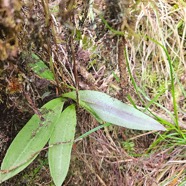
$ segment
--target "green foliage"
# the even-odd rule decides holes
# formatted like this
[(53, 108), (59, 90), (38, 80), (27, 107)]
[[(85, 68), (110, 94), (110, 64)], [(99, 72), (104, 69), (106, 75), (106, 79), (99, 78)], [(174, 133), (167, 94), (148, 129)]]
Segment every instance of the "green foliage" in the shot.
[[(123, 103), (120, 101), (105, 94), (100, 92), (87, 90), (82, 90), (84, 91), (79, 91), (79, 93), (80, 105), (86, 109), (98, 119), (98, 121), (104, 121), (120, 126), (132, 129), (143, 130), (164, 130), (166, 129), (155, 120), (136, 109), (128, 105)], [(76, 100), (76, 92), (72, 92), (62, 95), (65, 97), (72, 98), (70, 99)]]
[[(164, 119), (159, 117), (158, 115), (154, 114), (154, 117), (156, 117), (160, 123), (169, 127), (168, 131), (162, 135), (159, 136), (157, 140), (154, 141), (151, 145), (149, 149), (149, 151), (153, 148), (157, 146), (160, 142), (165, 141), (167, 140), (168, 144), (175, 145), (181, 145), (186, 143), (186, 135), (185, 130), (182, 130), (179, 125), (178, 116), (178, 108), (176, 100), (175, 83), (176, 76), (172, 63), (171, 58), (166, 47), (157, 41), (147, 36), (143, 37), (147, 38), (155, 43), (162, 48), (167, 58), (169, 66), (170, 72), (170, 90), (172, 97), (174, 114), (173, 114), (167, 109), (157, 102), (157, 101), (161, 94), (165, 92), (167, 90), (163, 87), (160, 87), (160, 92), (152, 99), (149, 98), (137, 85), (132, 74), (129, 64), (129, 60), (127, 54), (126, 47), (124, 50), (125, 57), (127, 64), (127, 66), (131, 80), (136, 92), (139, 97), (139, 98), (144, 104), (144, 99), (143, 101), (141, 94), (144, 98), (150, 102), (146, 105), (146, 106), (145, 110), (148, 110), (149, 106), (153, 104), (157, 106), (168, 114), (174, 122), (175, 123), (172, 123)], [(135, 103), (133, 106), (136, 107)]]
[[(44, 105), (40, 110), (39, 114), (35, 114), (28, 122), (16, 137), (9, 148), (1, 166), (0, 182), (1, 183), (17, 174), (28, 166), (36, 157), (49, 140), (49, 163), (51, 175), (56, 185), (60, 186), (63, 182), (67, 174), (69, 167), (72, 147), (74, 140), (76, 121), (75, 105), (71, 105), (61, 112), (64, 102), (66, 97), (76, 100), (76, 92), (71, 92), (63, 95), (62, 98), (58, 98), (51, 101)], [(134, 108), (127, 105), (118, 100), (111, 97), (103, 93), (95, 91), (88, 91), (79, 91), (79, 99), (80, 106), (84, 107), (88, 111), (100, 122), (106, 121), (109, 122), (96, 128), (81, 136), (76, 140), (78, 140), (103, 127), (109, 126), (112, 123), (120, 126), (142, 130), (165, 130), (165, 128), (153, 119)]]
[(121, 143), (124, 149), (128, 152), (133, 152), (134, 150), (134, 146), (135, 146), (134, 142), (130, 141), (125, 141)]
[(70, 163), (71, 151), (74, 140), (75, 131), (76, 123), (76, 116), (75, 107), (76, 106), (72, 105), (68, 107), (62, 112), (53, 132), (51, 137), (49, 143), (50, 146), (54, 145), (53, 147), (49, 148), (49, 157), (48, 155), (51, 175), (53, 179), (56, 186), (58, 186), (62, 185), (62, 184), (65, 179), (66, 175), (67, 175)]
[(1, 166), (0, 181), (0, 183), (12, 177), (24, 169), (35, 159), (38, 154), (46, 144), (50, 137), (56, 122), (58, 119), (60, 115), (62, 107), (63, 107), (63, 103), (61, 98), (57, 98), (49, 102), (43, 106), (40, 110), (40, 112), (46, 111), (42, 114), (39, 116), (35, 114), (27, 123), (19, 133), (14, 140), (10, 146), (6, 154)]
[[(107, 127), (112, 124), (132, 129), (143, 130), (166, 130), (162, 125), (155, 120), (136, 109), (130, 106), (125, 104), (118, 100), (98, 91), (84, 90), (78, 92), (79, 96), (79, 100), (77, 100), (76, 92), (70, 92), (62, 95), (62, 97), (51, 100), (38, 110), (26, 124), (13, 141), (6, 153), (1, 166), (0, 179), (0, 183), (14, 176), (27, 167), (37, 156), (47, 143), (49, 140), (49, 152), (48, 156), (50, 171), (51, 175), (56, 186), (60, 186), (64, 181), (68, 172), (70, 162), (72, 146), (74, 141), (76, 122), (77, 124), (76, 117), (75, 105), (70, 105), (64, 110), (62, 110), (65, 101), (70, 98), (79, 103), (79, 105), (91, 113), (102, 125), (99, 126), (78, 137), (75, 141), (79, 140), (87, 136), (103, 127)], [(38, 56), (32, 53), (33, 63), (29, 63), (29, 67), (41, 78), (51, 81), (55, 80), (52, 72)], [(123, 146), (129, 150), (133, 149), (132, 143), (125, 143)]]
[(54, 81), (54, 79), (55, 81), (54, 76), (52, 72), (47, 66), (38, 56), (33, 53), (32, 52), (32, 57), (34, 60), (34, 62), (33, 63), (29, 63), (29, 68), (30, 66), (32, 71), (33, 70), (35, 74), (39, 76), (41, 78), (43, 78), (50, 81)]

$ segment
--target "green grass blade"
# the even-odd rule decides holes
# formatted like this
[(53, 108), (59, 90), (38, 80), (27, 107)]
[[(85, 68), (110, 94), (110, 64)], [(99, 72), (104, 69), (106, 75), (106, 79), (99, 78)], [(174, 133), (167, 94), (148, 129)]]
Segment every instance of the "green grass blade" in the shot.
[(166, 48), (160, 43), (154, 39), (151, 38), (147, 36), (144, 36), (149, 39), (161, 47), (165, 53), (169, 64), (170, 73), (171, 85), (171, 92), (173, 100), (174, 113), (175, 117), (175, 123), (177, 128), (179, 128), (178, 117), (178, 111), (176, 99), (175, 89), (174, 82), (174, 72), (173, 67), (171, 62), (171, 58)]
[(106, 124), (103, 124), (92, 129), (80, 136), (75, 140), (75, 142), (80, 140), (88, 136), (94, 132), (95, 132), (100, 129), (106, 127), (110, 126), (112, 124), (108, 123), (104, 123)]

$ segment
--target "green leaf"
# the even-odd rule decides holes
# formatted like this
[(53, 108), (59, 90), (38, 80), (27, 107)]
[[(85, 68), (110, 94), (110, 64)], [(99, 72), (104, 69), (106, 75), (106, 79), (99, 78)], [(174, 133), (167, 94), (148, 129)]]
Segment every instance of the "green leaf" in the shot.
[(47, 66), (38, 56), (33, 53), (32, 54), (32, 58), (34, 59), (33, 63), (29, 63), (29, 68), (30, 66), (32, 71), (33, 70), (36, 74), (37, 75), (42, 78), (46, 79), (50, 81), (55, 81), (55, 80), (54, 76), (52, 72)]
[[(143, 130), (166, 130), (161, 124), (152, 118), (143, 113), (136, 109), (126, 104), (125, 104), (118, 100), (109, 96), (107, 94), (96, 91), (87, 90), (83, 90), (78, 92), (79, 96), (79, 104), (91, 113), (97, 118), (95, 119), (100, 119), (107, 122), (124, 127), (132, 129)], [(76, 100), (76, 92), (71, 92), (62, 95), (63, 97), (67, 97)]]
[(74, 140), (75, 131), (76, 123), (76, 116), (75, 107), (76, 106), (72, 105), (68, 107), (62, 112), (60, 117), (57, 122), (49, 142), (50, 145), (48, 158), (49, 158), (50, 173), (56, 186), (61, 186), (66, 177), (69, 168), (71, 155), (71, 151)]
[(12, 177), (24, 169), (35, 159), (39, 152), (45, 145), (49, 139), (54, 128), (56, 122), (60, 115), (63, 105), (62, 99), (61, 98), (57, 98), (47, 103), (40, 109), (41, 115), (40, 117), (36, 114), (32, 116), (32, 117), (18, 134), (13, 141), (10, 146), (4, 158), (1, 166), (0, 179), (0, 183)]

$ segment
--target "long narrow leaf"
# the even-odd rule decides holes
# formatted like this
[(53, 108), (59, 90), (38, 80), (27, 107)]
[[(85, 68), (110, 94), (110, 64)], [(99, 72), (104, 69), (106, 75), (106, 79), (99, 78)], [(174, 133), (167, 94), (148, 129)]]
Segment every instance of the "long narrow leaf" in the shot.
[(1, 166), (0, 179), (0, 183), (12, 177), (21, 171), (25, 168), (35, 159), (39, 152), (45, 145), (49, 139), (56, 122), (60, 115), (62, 108), (63, 104), (62, 99), (58, 98), (51, 101), (46, 104), (40, 109), (41, 113), (41, 114), (40, 118), (39, 116), (35, 114), (28, 122), (18, 134), (8, 149), (4, 159)]
[[(97, 91), (83, 90), (78, 92), (80, 101), (79, 102), (81, 106), (85, 107), (85, 109), (88, 108), (88, 111), (92, 113), (94, 116), (96, 113), (96, 118), (98, 117), (102, 120), (113, 124), (132, 129), (143, 130), (166, 130), (162, 125), (157, 122), (157, 121), (136, 109), (130, 106), (125, 104), (118, 100), (109, 96), (109, 95)], [(69, 93), (63, 94), (63, 97), (67, 97), (76, 100), (76, 94), (75, 92), (71, 92)]]
[(56, 186), (61, 186), (67, 174), (69, 168), (71, 153), (71, 151), (74, 139), (76, 123), (76, 116), (75, 107), (76, 106), (72, 105), (68, 107), (62, 112), (60, 117), (57, 122), (49, 142), (51, 148), (49, 148), (49, 157), (48, 155), (51, 175)]

